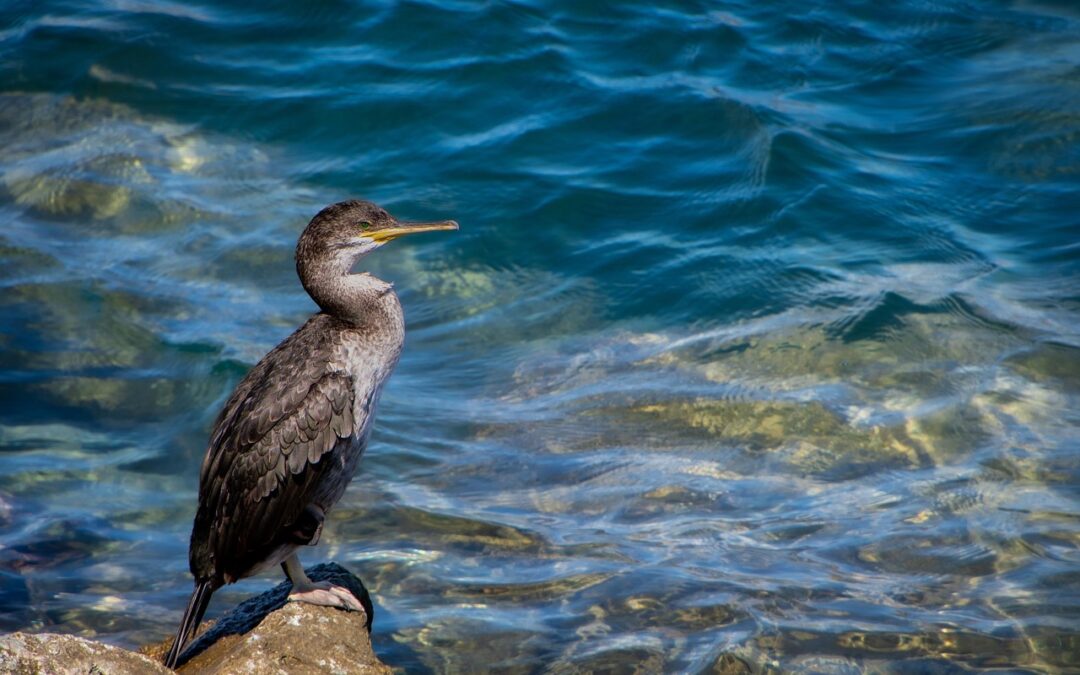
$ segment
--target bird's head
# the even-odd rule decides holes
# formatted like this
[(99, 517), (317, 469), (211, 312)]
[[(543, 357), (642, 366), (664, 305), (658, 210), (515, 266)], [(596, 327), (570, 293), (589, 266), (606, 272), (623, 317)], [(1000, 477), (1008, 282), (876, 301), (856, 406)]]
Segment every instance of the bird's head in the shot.
[(322, 266), (328, 264), (346, 273), (360, 257), (401, 236), (421, 232), (458, 229), (457, 223), (451, 220), (428, 222), (402, 222), (397, 220), (384, 209), (371, 202), (360, 200), (350, 200), (331, 205), (323, 209), (311, 220), (298, 241), (296, 252), (297, 265), (303, 279), (303, 268), (312, 265)]

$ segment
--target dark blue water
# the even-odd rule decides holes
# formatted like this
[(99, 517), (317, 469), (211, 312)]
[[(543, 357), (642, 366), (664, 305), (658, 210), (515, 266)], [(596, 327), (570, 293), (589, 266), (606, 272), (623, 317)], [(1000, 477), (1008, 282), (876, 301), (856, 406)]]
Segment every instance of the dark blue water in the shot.
[[(0, 28), (0, 629), (78, 633), (133, 647), (173, 633), (190, 588), (185, 553), (208, 426), (243, 373), (315, 308), (296, 282), (291, 258), (297, 232), (322, 205), (353, 196), (375, 200), (403, 218), (455, 217), (462, 231), (396, 242), (362, 264), (397, 285), (409, 321), (406, 353), (383, 398), (373, 446), (308, 563), (336, 559), (362, 576), (376, 599), (375, 646), (382, 659), (409, 672), (740, 672), (740, 668), (801, 672), (1054, 671), (1080, 664), (1080, 7), (1071, 2), (733, 3), (462, 2), (262, 3), (57, 0), (3, 4)], [(211, 616), (278, 581), (271, 573), (220, 592)]]

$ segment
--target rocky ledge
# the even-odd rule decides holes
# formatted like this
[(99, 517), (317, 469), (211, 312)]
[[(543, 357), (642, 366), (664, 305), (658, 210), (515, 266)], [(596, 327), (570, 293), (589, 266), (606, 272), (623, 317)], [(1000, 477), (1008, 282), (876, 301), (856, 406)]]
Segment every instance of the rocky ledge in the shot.
[[(218, 673), (278, 674), (357, 673), (368, 675), (389, 675), (392, 671), (375, 657), (369, 637), (372, 612), (369, 595), (360, 580), (338, 565), (329, 562), (306, 571), (312, 580), (330, 580), (351, 590), (368, 610), (366, 614), (285, 601), (291, 585), (286, 582), (241, 604), (213, 624), (208, 624), (183, 654), (178, 672), (192, 675)], [(0, 672), (17, 674), (68, 673), (115, 675), (130, 673), (167, 674), (172, 672), (161, 666), (162, 657), (171, 645), (171, 639), (144, 648), (138, 653), (69, 635), (15, 633), (0, 638)]]

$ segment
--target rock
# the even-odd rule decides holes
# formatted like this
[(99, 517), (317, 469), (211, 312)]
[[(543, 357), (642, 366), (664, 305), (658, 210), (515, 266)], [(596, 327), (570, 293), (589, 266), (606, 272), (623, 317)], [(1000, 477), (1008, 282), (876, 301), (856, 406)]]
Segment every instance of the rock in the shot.
[[(218, 673), (277, 674), (358, 673), (372, 675), (388, 675), (393, 671), (378, 660), (372, 649), (369, 634), (373, 612), (370, 597), (359, 579), (337, 564), (326, 563), (305, 571), (313, 581), (327, 580), (350, 589), (368, 611), (364, 613), (285, 601), (292, 585), (286, 581), (269, 591), (243, 602), (199, 635), (182, 655), (178, 672), (190, 675)], [(142, 651), (159, 663), (171, 645), (172, 637)]]
[(271, 613), (251, 631), (243, 635), (230, 635), (218, 641), (186, 662), (178, 671), (185, 674), (222, 673), (243, 673), (251, 675), (311, 675), (332, 673), (374, 675), (389, 675), (393, 672), (374, 656), (362, 613), (299, 603), (289, 603), (282, 608)]
[[(307, 570), (308, 577), (317, 581), (327, 580), (348, 588), (361, 602), (367, 612), (350, 612), (339, 609), (285, 601), (291, 585), (287, 582), (242, 603), (215, 623), (209, 624), (183, 654), (179, 671), (188, 675), (244, 673), (248, 675), (355, 673), (363, 675), (390, 675), (393, 671), (378, 660), (373, 651), (369, 635), (373, 610), (369, 596), (359, 579), (337, 564), (329, 563)], [(15, 633), (0, 637), (0, 673), (18, 675), (58, 674), (101, 675), (167, 675), (172, 672), (161, 665), (163, 656), (171, 646), (172, 638), (134, 653), (117, 647), (69, 635)]]
[(55, 674), (60, 675), (124, 675), (129, 674), (168, 675), (170, 671), (147, 656), (102, 643), (70, 635), (14, 633), (0, 637), (0, 672), (21, 675)]

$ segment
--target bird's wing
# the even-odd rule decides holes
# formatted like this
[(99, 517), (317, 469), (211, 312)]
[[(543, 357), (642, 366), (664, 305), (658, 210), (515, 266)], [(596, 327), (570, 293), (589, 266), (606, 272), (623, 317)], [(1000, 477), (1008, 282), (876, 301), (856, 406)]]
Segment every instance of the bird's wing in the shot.
[[(354, 404), (357, 388), (351, 375), (328, 367), (328, 344), (320, 344), (319, 332), (302, 329), (269, 353), (238, 386), (216, 423), (200, 479), (200, 503), (192, 538), (192, 567), (195, 572), (197, 557), (209, 555), (215, 560), (212, 568), (235, 577), (261, 561), (260, 556), (269, 554), (309, 506), (327, 472), (342, 470), (340, 459), (332, 452), (359, 428), (364, 428), (370, 412), (370, 395), (358, 409)], [(304, 359), (289, 358), (289, 354), (304, 354)], [(354, 410), (359, 410), (360, 419), (354, 419)]]

